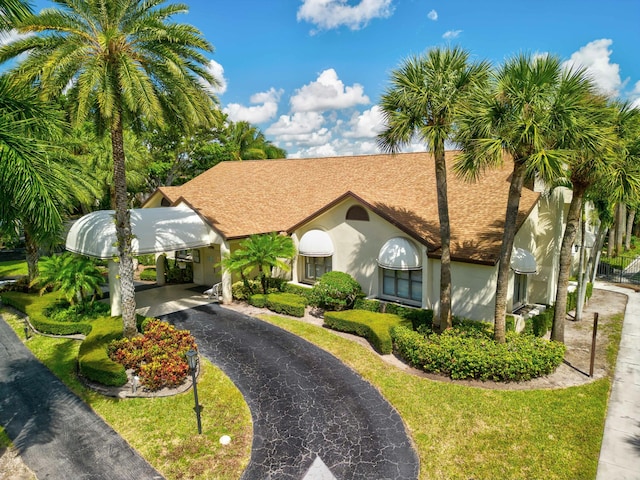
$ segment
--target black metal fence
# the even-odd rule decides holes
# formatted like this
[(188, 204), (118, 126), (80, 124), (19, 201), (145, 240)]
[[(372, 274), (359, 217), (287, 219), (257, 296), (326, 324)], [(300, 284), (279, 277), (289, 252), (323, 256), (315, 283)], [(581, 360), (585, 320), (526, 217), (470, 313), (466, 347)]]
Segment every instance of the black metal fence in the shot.
[(632, 258), (621, 256), (615, 257), (601, 256), (599, 262), (597, 272), (597, 278), (603, 280), (615, 283), (625, 283), (640, 284), (640, 257)]

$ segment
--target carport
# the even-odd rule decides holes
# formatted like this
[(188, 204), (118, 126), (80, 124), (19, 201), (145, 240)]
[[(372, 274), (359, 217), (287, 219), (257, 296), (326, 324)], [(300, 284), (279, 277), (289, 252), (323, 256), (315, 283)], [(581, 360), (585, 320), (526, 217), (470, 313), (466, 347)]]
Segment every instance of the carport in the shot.
[[(133, 209), (129, 210), (133, 235), (132, 242), (132, 255), (155, 254), (192, 249), (211, 245), (211, 228), (196, 212), (184, 205), (172, 207)], [(112, 315), (116, 316), (121, 314), (121, 303), (117, 245), (115, 223), (113, 210), (102, 210), (87, 214), (76, 221), (70, 228), (66, 241), (66, 249), (72, 252), (109, 261), (109, 289)], [(158, 262), (158, 276), (162, 275), (163, 262)]]

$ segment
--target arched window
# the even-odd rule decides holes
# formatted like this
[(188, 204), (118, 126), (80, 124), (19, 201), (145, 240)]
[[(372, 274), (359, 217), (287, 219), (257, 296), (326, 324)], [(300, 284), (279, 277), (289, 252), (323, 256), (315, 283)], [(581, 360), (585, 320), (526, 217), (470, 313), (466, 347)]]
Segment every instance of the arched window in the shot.
[(346, 216), (346, 220), (369, 221), (369, 217), (367, 211), (363, 207), (358, 205), (354, 205), (348, 209)]

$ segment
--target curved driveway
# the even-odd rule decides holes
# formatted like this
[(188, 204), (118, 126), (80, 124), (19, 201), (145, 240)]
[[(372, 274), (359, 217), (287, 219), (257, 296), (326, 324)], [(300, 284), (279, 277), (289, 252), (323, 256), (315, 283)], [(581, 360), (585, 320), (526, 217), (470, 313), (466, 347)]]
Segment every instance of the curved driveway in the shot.
[(155, 470), (108, 425), (92, 410), (74, 394), (43, 365), (33, 355), (16, 336), (12, 329), (0, 317), (0, 422), (25, 463), (39, 479), (72, 480), (119, 480), (162, 479), (161, 475)]
[[(243, 393), (252, 413), (254, 432), (251, 461), (242, 478), (246, 480), (289, 479), (302, 480), (313, 464), (316, 473), (318, 456), (337, 480), (365, 479), (370, 480), (397, 479), (416, 479), (418, 474), (418, 460), (399, 415), (372, 386), (330, 354), (290, 333), (254, 318), (212, 304), (167, 315), (163, 317), (181, 328), (189, 329), (196, 338), (200, 353), (225, 371)], [(329, 479), (325, 469), (322, 474), (311, 478)]]

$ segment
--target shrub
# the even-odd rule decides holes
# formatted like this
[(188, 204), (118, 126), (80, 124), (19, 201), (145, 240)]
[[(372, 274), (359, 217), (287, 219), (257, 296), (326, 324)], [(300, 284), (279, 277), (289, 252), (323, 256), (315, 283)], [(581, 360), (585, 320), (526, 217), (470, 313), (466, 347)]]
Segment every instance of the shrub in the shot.
[(274, 312), (297, 317), (303, 317), (305, 312), (306, 304), (306, 298), (297, 294), (289, 293), (274, 293), (266, 295), (266, 305), (268, 309)]
[(525, 334), (530, 334), (539, 337), (544, 337), (551, 328), (553, 323), (554, 307), (548, 305), (545, 310), (539, 314), (525, 320), (525, 328), (522, 333)]
[(361, 297), (362, 298), (357, 298), (354, 304), (354, 309), (369, 311), (374, 312), (380, 312), (382, 307), (382, 303), (378, 300), (374, 299), (368, 299)]
[(515, 331), (515, 317), (512, 315), (507, 314), (505, 318), (505, 331), (509, 332), (510, 330), (511, 332)]
[(155, 254), (145, 254), (143, 255), (138, 255), (137, 259), (140, 265), (147, 266), (151, 266), (155, 267), (156, 263)]
[(433, 329), (433, 320), (434, 314), (433, 310), (427, 309), (408, 309), (402, 317), (410, 321), (414, 330), (418, 330), (420, 328), (424, 328)]
[(259, 308), (266, 308), (267, 304), (267, 295), (263, 294), (253, 294), (255, 295), (251, 295), (248, 299), (249, 304)]
[(390, 329), (394, 326), (401, 325), (408, 325), (408, 321), (394, 314), (370, 312), (363, 310), (349, 310), (351, 311), (331, 312), (325, 313), (324, 318), (325, 326), (329, 327), (342, 332), (352, 333), (367, 339), (372, 345), (375, 350), (382, 354), (388, 354), (392, 352), (392, 341), (390, 333)]
[(127, 381), (127, 377), (125, 367), (109, 358), (107, 351), (107, 347), (111, 341), (118, 339), (122, 336), (123, 327), (122, 318), (106, 316), (93, 321), (91, 331), (80, 345), (78, 357), (78, 365), (80, 374), (90, 380), (109, 386), (119, 386), (124, 385)]
[(358, 282), (350, 275), (346, 273), (337, 271), (332, 271), (324, 274), (320, 278), (313, 286), (309, 298), (309, 303), (314, 306), (327, 310), (339, 311), (352, 308), (358, 296), (362, 295), (362, 289)]
[(140, 279), (144, 281), (156, 281), (156, 269), (154, 268), (145, 268), (140, 274)]
[[(251, 295), (258, 293), (262, 294), (262, 289), (261, 282), (256, 279), (251, 280), (239, 281), (232, 284), (232, 295), (234, 299), (241, 300), (248, 300)], [(287, 283), (284, 279), (269, 277), (267, 281), (268, 286), (267, 293), (274, 293), (284, 291), (286, 288)]]
[(97, 302), (85, 301), (72, 305), (67, 301), (61, 299), (45, 308), (42, 313), (51, 320), (57, 322), (82, 322), (98, 318), (109, 314), (110, 308), (109, 304), (102, 302)]
[(300, 285), (287, 282), (283, 284), (283, 292), (287, 293), (291, 293), (302, 296), (304, 297), (307, 304), (309, 304), (309, 298), (311, 294), (312, 288), (309, 286)]
[(482, 380), (511, 381), (527, 380), (552, 373), (562, 361), (565, 351), (565, 344), (549, 341), (528, 335), (521, 335), (514, 332), (507, 332), (505, 344), (495, 343), (484, 327), (472, 329), (461, 326), (454, 327), (441, 334), (432, 334), (424, 335), (402, 326), (393, 327), (391, 334), (397, 351), (409, 363), (428, 372), (444, 374), (454, 379), (462, 379), (469, 378)]
[(153, 391), (166, 387), (174, 387), (183, 383), (189, 371), (188, 364), (186, 360), (186, 352), (196, 348), (195, 339), (187, 330), (179, 330), (167, 323), (159, 320), (146, 321), (143, 335), (129, 339), (125, 338), (113, 341), (108, 346), (109, 357), (114, 361), (122, 365), (127, 369), (133, 369), (135, 374), (139, 376), (141, 384), (148, 390)]
[(46, 309), (61, 299), (61, 292), (53, 292), (42, 295), (17, 292), (2, 292), (2, 302), (13, 307), (27, 315), (31, 323), (36, 330), (40, 332), (55, 335), (89, 334), (92, 327), (90, 323), (86, 321), (71, 322), (65, 321), (61, 322), (49, 318), (43, 313)]

